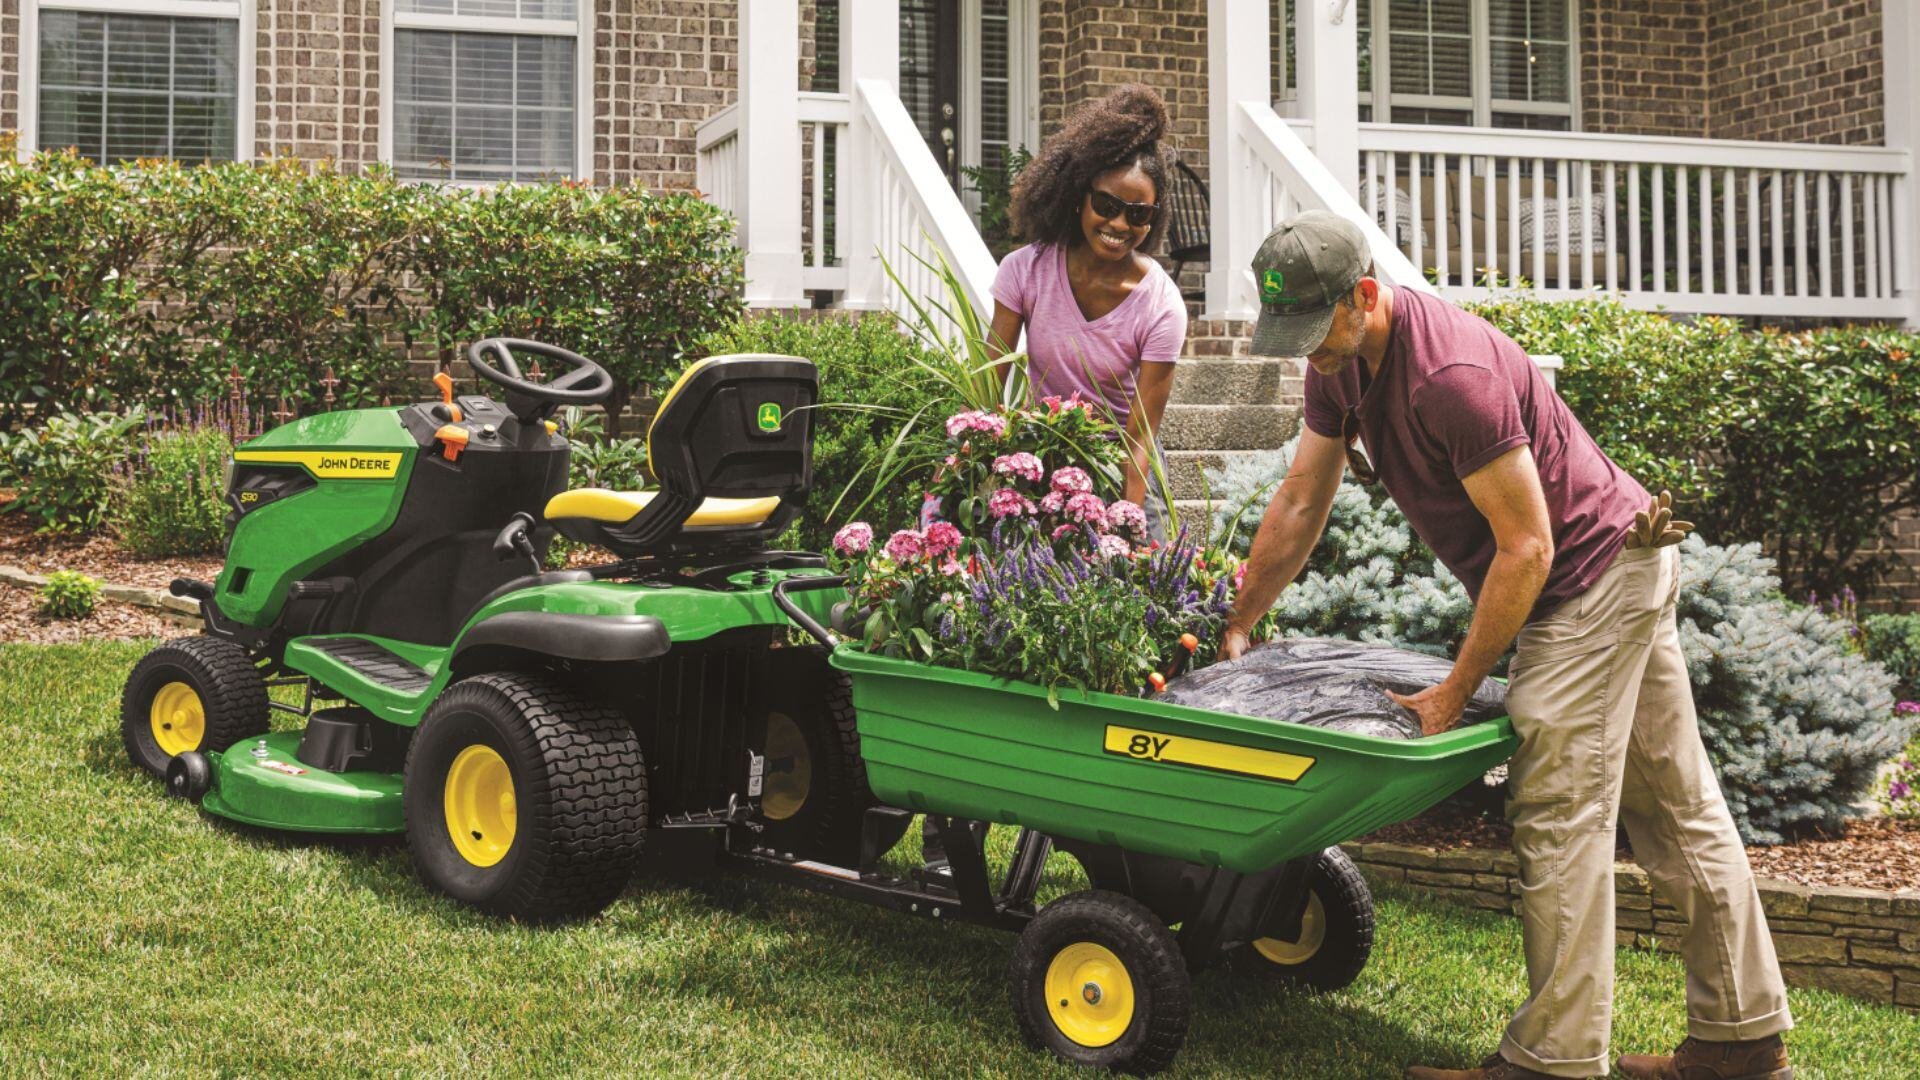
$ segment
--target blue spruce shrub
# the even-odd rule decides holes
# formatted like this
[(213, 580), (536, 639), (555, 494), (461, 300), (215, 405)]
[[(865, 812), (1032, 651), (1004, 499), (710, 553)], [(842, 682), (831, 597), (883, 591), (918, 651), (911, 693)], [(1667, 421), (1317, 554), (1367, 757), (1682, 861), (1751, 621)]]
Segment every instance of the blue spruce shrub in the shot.
[[(1793, 829), (1834, 826), (1858, 813), (1878, 766), (1901, 749), (1920, 718), (1895, 714), (1892, 678), (1882, 666), (1846, 649), (1846, 626), (1814, 609), (1789, 604), (1781, 597), (1779, 581), (1757, 543), (1718, 548), (1692, 536), (1681, 547), (1682, 569), (1677, 616), (1703, 737), (1736, 823), (1748, 843), (1778, 843)], [(1473, 608), (1461, 584), (1434, 558), (1390, 500), (1348, 480), (1336, 496), (1325, 534), (1298, 581), (1275, 604), (1283, 634), (1291, 636), (1332, 636), (1387, 644), (1449, 657), (1469, 628)], [(1215, 537), (1244, 554), (1297, 443), (1276, 450), (1234, 455), (1208, 475)]]

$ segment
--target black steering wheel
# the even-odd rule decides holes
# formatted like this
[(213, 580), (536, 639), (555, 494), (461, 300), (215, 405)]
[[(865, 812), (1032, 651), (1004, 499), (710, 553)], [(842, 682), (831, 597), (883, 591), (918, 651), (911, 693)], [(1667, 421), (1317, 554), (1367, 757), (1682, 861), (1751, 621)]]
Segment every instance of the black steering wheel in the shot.
[[(604, 400), (613, 389), (613, 378), (602, 366), (575, 353), (557, 346), (523, 339), (495, 337), (473, 342), (468, 351), (469, 362), (475, 373), (503, 388), (509, 412), (524, 423), (545, 420), (561, 405), (586, 405)], [(534, 382), (523, 375), (513, 350), (553, 361), (569, 370), (548, 382)], [(497, 358), (498, 368), (487, 360), (489, 354)]]

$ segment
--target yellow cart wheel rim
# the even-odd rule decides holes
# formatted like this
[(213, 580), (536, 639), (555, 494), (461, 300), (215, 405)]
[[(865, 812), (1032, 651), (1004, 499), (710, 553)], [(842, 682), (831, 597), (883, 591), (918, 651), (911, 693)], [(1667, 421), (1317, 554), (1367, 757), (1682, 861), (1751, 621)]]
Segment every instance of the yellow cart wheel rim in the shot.
[(448, 771), (444, 792), (445, 817), (451, 839), (458, 853), (473, 866), (489, 867), (501, 862), (512, 846), (517, 827), (517, 804), (510, 770), (501, 755), (488, 745), (474, 744), (459, 752)]
[(155, 694), (150, 706), (150, 727), (155, 742), (163, 754), (169, 757), (198, 749), (204, 740), (206, 721), (204, 706), (198, 694), (189, 684), (177, 681), (166, 684)]
[(1107, 1046), (1121, 1038), (1131, 1025), (1135, 1007), (1133, 982), (1124, 963), (1109, 949), (1093, 942), (1076, 942), (1059, 951), (1050, 963), (1044, 980), (1048, 1012), (1059, 1031), (1076, 1045), (1092, 1048)]
[(810, 793), (812, 774), (812, 760), (804, 735), (797, 723), (785, 713), (775, 712), (768, 716), (766, 748), (767, 771), (762, 797), (762, 814), (769, 821), (781, 821), (792, 817), (805, 805)]
[(1310, 894), (1307, 908), (1303, 915), (1300, 936), (1295, 942), (1271, 937), (1257, 939), (1253, 944), (1256, 951), (1267, 960), (1278, 965), (1289, 966), (1298, 965), (1312, 958), (1324, 944), (1326, 933), (1326, 912), (1321, 898), (1316, 894)]

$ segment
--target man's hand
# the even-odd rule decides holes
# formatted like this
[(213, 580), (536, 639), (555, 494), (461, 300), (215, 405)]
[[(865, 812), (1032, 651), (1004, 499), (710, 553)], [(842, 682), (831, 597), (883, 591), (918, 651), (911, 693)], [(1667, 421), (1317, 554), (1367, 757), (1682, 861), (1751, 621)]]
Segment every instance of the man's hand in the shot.
[(1230, 627), (1224, 633), (1221, 646), (1218, 653), (1217, 662), (1231, 662), (1239, 659), (1251, 645), (1249, 635), (1244, 631)]
[(1388, 698), (1411, 711), (1419, 719), (1423, 736), (1437, 735), (1458, 726), (1469, 697), (1454, 690), (1450, 683), (1443, 683), (1409, 696), (1401, 695), (1390, 690), (1386, 691)]

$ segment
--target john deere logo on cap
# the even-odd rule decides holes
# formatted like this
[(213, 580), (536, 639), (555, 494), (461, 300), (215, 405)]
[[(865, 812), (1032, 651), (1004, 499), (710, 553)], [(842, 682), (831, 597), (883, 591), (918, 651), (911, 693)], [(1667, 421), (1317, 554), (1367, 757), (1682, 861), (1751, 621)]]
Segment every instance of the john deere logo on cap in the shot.
[(1281, 271), (1277, 269), (1267, 269), (1262, 272), (1260, 280), (1260, 297), (1263, 304), (1279, 303), (1283, 300), (1284, 277)]
[(757, 419), (759, 430), (770, 432), (778, 431), (781, 427), (782, 415), (780, 406), (772, 401), (759, 405)]

